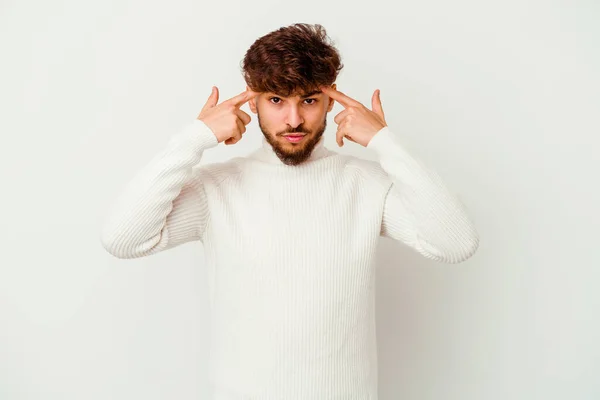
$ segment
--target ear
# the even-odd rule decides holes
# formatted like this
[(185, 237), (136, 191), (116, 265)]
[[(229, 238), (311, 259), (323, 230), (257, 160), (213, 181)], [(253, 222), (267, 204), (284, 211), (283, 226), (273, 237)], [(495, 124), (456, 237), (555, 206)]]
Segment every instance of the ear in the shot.
[[(248, 103), (250, 109), (252, 113), (257, 114), (256, 100), (260, 94), (259, 95), (249, 100)], [(249, 86), (246, 86), (246, 90), (250, 90)]]
[[(329, 102), (327, 112), (331, 112), (335, 103), (335, 100), (333, 98), (329, 98)], [(336, 90), (337, 86), (338, 85), (334, 84), (331, 87)]]

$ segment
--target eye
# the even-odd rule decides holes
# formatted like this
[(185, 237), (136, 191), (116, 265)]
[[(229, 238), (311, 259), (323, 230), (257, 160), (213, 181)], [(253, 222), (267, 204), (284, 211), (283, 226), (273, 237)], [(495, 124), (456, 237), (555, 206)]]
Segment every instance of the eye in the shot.
[[(269, 100), (270, 101), (274, 104), (281, 104), (281, 98), (274, 96), (275, 97), (270, 97)], [(305, 99), (305, 101), (308, 101), (307, 105), (313, 105), (317, 103), (318, 101), (318, 99), (314, 98), (307, 98), (309, 99)], [(277, 101), (274, 101), (275, 100)]]

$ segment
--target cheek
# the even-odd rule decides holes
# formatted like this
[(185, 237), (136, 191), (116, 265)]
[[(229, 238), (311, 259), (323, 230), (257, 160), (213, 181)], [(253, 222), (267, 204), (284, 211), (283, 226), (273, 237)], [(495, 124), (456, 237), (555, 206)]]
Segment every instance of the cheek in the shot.
[(262, 116), (263, 114), (271, 118), (278, 113), (278, 108), (273, 106), (274, 105), (269, 102), (264, 101), (266, 102), (261, 103), (259, 109), (261, 113)]
[(261, 120), (263, 120), (265, 124), (266, 124), (270, 126), (276, 126), (280, 125), (283, 120), (283, 114), (272, 109), (266, 108), (261, 110)]
[(264, 107), (260, 109), (260, 121), (264, 128), (271, 132), (276, 132), (283, 131), (286, 127), (284, 116), (276, 110), (269, 109), (268, 107)]
[(319, 108), (307, 113), (305, 118), (309, 123), (310, 121), (311, 126), (315, 126), (320, 125), (325, 118), (327, 113), (327, 109), (325, 108)]

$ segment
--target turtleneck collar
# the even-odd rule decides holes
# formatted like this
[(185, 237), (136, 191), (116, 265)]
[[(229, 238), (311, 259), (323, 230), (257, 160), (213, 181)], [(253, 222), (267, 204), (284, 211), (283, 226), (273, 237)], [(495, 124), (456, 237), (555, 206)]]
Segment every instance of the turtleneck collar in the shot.
[[(249, 155), (249, 157), (254, 159), (273, 164), (286, 165), (282, 162), (274, 151), (270, 143), (266, 139), (263, 134), (261, 143), (261, 147), (256, 150)], [(310, 156), (304, 163), (300, 164), (301, 166), (307, 162), (316, 160), (327, 156), (331, 154), (332, 152), (324, 146), (324, 134), (319, 140), (315, 146)]]

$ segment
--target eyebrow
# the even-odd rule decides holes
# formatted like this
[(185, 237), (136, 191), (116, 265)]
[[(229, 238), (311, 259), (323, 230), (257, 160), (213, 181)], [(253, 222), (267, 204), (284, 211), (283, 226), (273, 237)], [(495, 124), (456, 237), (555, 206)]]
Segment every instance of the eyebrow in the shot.
[(316, 94), (322, 93), (321, 92), (320, 90), (317, 90), (313, 91), (309, 93), (305, 94), (300, 97), (305, 98), (315, 95)]
[[(322, 93), (322, 91), (320, 90), (316, 90), (302, 95), (300, 97), (304, 99), (312, 96), (318, 94)], [(275, 96), (278, 96), (278, 95), (274, 93), (271, 93)], [(286, 97), (284, 96), (279, 96), (280, 97)]]

